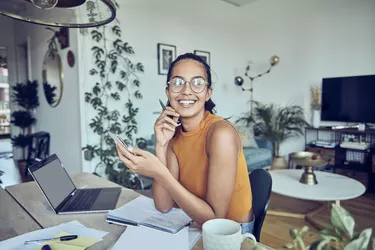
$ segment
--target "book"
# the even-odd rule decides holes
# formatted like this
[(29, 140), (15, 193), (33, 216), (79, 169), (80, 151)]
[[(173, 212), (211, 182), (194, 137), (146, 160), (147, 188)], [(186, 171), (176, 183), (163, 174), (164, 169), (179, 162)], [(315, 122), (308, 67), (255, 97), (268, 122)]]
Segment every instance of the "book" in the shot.
[(173, 208), (167, 213), (162, 213), (157, 210), (154, 205), (154, 201), (150, 198), (144, 196), (140, 196), (117, 209), (111, 210), (108, 212), (106, 220), (107, 222), (122, 225), (144, 226), (152, 228), (166, 232), (174, 234), (178, 232), (185, 227), (191, 224), (192, 220), (182, 209)]

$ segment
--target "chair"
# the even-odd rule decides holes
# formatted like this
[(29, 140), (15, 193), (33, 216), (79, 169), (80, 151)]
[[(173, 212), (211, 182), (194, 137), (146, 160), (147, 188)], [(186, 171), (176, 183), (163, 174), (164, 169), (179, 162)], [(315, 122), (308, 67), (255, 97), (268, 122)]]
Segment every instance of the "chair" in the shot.
[(39, 160), (45, 159), (49, 156), (50, 144), (50, 135), (48, 132), (40, 131), (41, 132), (33, 133), (31, 141), (28, 147), (28, 151), (27, 164), (25, 172), (25, 176), (29, 175), (28, 174), (28, 167), (32, 165)]
[(262, 226), (265, 218), (269, 203), (271, 193), (272, 185), (272, 179), (270, 174), (266, 170), (262, 169), (254, 169), (249, 175), (252, 191), (252, 199), (254, 218), (255, 216), (254, 229), (253, 234), (258, 242), (260, 242), (260, 235)]

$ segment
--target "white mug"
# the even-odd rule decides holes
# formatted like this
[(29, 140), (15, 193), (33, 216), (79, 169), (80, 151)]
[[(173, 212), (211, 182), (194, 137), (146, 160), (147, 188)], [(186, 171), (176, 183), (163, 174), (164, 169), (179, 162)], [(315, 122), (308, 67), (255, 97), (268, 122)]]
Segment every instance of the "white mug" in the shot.
[(242, 228), (240, 224), (234, 221), (226, 219), (213, 219), (204, 223), (202, 227), (203, 242), (204, 250), (240, 250), (242, 242), (247, 238), (249, 238), (256, 242), (255, 236), (249, 233), (242, 234)]

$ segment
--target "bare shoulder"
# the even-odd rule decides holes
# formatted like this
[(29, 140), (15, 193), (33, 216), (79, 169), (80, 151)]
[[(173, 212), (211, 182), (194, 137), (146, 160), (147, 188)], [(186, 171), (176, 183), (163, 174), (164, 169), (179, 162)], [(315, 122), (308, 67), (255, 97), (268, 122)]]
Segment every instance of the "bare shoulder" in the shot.
[(235, 145), (235, 149), (236, 148), (240, 146), (240, 138), (235, 128), (228, 122), (224, 120), (223, 120), (215, 122), (213, 125), (211, 125), (208, 131), (207, 138), (207, 147), (206, 145), (207, 152), (210, 152), (212, 148), (217, 148), (226, 147), (229, 145)]

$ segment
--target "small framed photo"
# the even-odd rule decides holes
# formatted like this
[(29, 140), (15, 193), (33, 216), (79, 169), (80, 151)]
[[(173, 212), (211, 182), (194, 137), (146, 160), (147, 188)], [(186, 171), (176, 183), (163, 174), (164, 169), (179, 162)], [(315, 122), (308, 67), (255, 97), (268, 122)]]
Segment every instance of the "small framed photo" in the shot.
[(158, 54), (158, 71), (159, 75), (167, 75), (170, 65), (175, 59), (176, 57), (176, 47), (177, 46), (159, 43), (157, 44)]
[(202, 51), (198, 50), (194, 50), (194, 54), (200, 56), (209, 66), (210, 64), (210, 52)]

